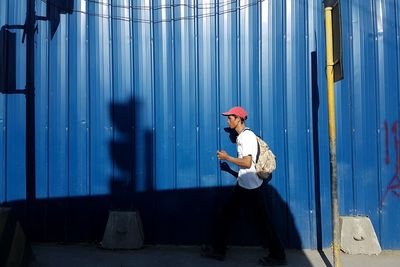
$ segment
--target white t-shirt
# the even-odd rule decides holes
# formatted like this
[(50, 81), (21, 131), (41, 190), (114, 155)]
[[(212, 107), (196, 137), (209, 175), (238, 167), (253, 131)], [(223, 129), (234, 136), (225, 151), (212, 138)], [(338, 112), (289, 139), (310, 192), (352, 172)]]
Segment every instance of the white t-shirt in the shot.
[(262, 185), (262, 180), (257, 176), (256, 172), (255, 165), (258, 149), (258, 145), (256, 135), (250, 130), (243, 130), (236, 139), (237, 147), (238, 158), (242, 158), (245, 156), (252, 155), (252, 164), (250, 168), (240, 168), (237, 179), (239, 186), (248, 189), (253, 189), (257, 188)]

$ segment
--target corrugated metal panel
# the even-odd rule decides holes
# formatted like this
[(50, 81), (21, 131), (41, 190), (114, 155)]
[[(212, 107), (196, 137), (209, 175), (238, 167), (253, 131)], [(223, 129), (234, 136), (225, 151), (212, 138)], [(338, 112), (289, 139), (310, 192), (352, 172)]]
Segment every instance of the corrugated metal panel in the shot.
[[(7, 200), (6, 192), (6, 165), (7, 167), (6, 158), (6, 151), (5, 149), (6, 141), (6, 98), (3, 94), (0, 94), (0, 167), (1, 165), (0, 172), (0, 202), (3, 203)], [(0, 25), (4, 25), (6, 23), (8, 16), (7, 17), (8, 6), (8, 2), (3, 0), (0, 4)]]
[(398, 243), (392, 234), (395, 229), (399, 229), (400, 225), (400, 220), (398, 216), (399, 204), (400, 179), (398, 174), (399, 168), (398, 162), (399, 154), (398, 131), (399, 115), (398, 108), (399, 92), (400, 84), (399, 80), (400, 76), (399, 68), (400, 58), (399, 50), (400, 46), (399, 38), (400, 30), (400, 9), (397, 1), (384, 2), (379, 0), (375, 6), (378, 11), (377, 20), (377, 51), (378, 61), (376, 69), (378, 80), (378, 90), (379, 100), (378, 104), (380, 108), (379, 115), (378, 140), (379, 144), (378, 153), (380, 178), (378, 186), (381, 190), (378, 195), (381, 205), (378, 214), (380, 218), (380, 241), (387, 247), (399, 247)]
[[(2, 108), (4, 111), (4, 147), (3, 145), (5, 167), (2, 171), (5, 179), (4, 183), (5, 201), (11, 201), (25, 198), (25, 164), (23, 159), (25, 159), (25, 148), (24, 144), (25, 138), (25, 97), (22, 95), (9, 95), (7, 96), (2, 96), (4, 100)], [(24, 45), (18, 40), (22, 40), (22, 32), (17, 30), (16, 37), (16, 87), (22, 90), (25, 86), (25, 67), (26, 55)], [(4, 6), (6, 21), (3, 21), (9, 24), (23, 24), (25, 20), (26, 9), (24, 4), (19, 1), (9, 1), (6, 4), (4, 0), (2, 4)]]
[[(64, 228), (48, 231), (37, 239), (50, 239), (55, 236), (72, 239), (88, 228), (78, 228), (84, 219), (101, 230), (102, 211), (111, 208), (140, 208), (152, 242), (200, 242), (220, 199), (217, 188), (232, 186), (236, 181), (220, 170), (215, 151), (222, 148), (234, 155), (235, 149), (224, 130), (227, 121), (218, 114), (234, 105), (243, 105), (250, 113), (248, 125), (267, 140), (278, 157), (278, 168), (265, 196), (272, 202), (280, 234), (289, 246), (312, 248), (329, 245), (331, 238), (330, 213), (329, 158), (325, 73), (325, 45), (323, 9), (321, 1), (293, 1), (250, 0), (244, 1), (145, 0), (139, 1), (75, 0), (73, 14), (61, 15), (60, 24), (54, 36), (50, 35), (48, 22), (40, 21), (35, 39), (36, 135), (36, 195), (47, 215), (38, 225), (46, 221), (62, 223)], [(398, 144), (399, 118), (399, 57), (400, 9), (395, 0), (342, 1), (344, 80), (336, 84), (337, 138), (340, 209), (342, 215), (366, 215), (371, 218), (383, 247), (388, 249), (399, 248), (400, 243), (391, 232), (400, 227), (399, 206)], [(0, 94), (0, 203), (12, 204), (25, 201), (25, 97), (21, 94), (10, 95)], [(26, 1), (0, 1), (0, 24), (21, 24), (25, 21)], [(17, 34), (17, 88), (25, 87), (25, 44), (21, 44), (22, 32), (13, 29)], [(36, 0), (36, 13), (45, 16), (46, 0)], [(188, 224), (199, 231), (186, 234)], [(52, 215), (61, 206), (66, 214)], [(97, 234), (86, 234), (83, 238), (95, 238)]]

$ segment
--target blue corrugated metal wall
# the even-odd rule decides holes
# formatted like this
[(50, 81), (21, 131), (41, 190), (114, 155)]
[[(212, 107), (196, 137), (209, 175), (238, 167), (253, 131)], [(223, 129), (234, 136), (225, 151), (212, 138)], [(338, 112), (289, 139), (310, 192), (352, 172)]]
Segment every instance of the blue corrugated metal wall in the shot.
[[(75, 0), (73, 14), (63, 14), (54, 37), (50, 35), (48, 22), (39, 20), (35, 43), (36, 195), (39, 201), (35, 205), (37, 239), (79, 239), (79, 231), (85, 231), (97, 224), (99, 234), (106, 221), (95, 210), (114, 208), (136, 208), (141, 211), (149, 239), (153, 242), (196, 243), (201, 241), (207, 224), (215, 214), (217, 204), (226, 194), (217, 190), (234, 185), (234, 178), (220, 171), (215, 150), (223, 148), (234, 154), (234, 148), (224, 130), (226, 123), (220, 113), (233, 105), (243, 105), (249, 112), (248, 125), (267, 140), (278, 158), (278, 167), (265, 195), (271, 201), (280, 233), (288, 246), (311, 248), (330, 245), (331, 236), (330, 215), (329, 158), (325, 72), (325, 43), (322, 1), (290, 0), (205, 1), (185, 0)], [(399, 124), (399, 62), (400, 6), (396, 0), (341, 0), (342, 19), (344, 80), (336, 84), (337, 140), (340, 215), (366, 215), (370, 217), (384, 249), (400, 248), (400, 239), (393, 233), (400, 229)], [(25, 163), (26, 103), (24, 94), (8, 94), (0, 93), (0, 203), (17, 206), (25, 201)], [(1, 0), (0, 5), (0, 25), (25, 23), (26, 1)], [(25, 87), (26, 50), (21, 31), (11, 30), (17, 34), (16, 85), (20, 90)], [(36, 14), (46, 16), (46, 2), (58, 4), (56, 0), (36, 0)], [(50, 230), (37, 231), (54, 224), (64, 226)], [(84, 238), (97, 238), (96, 233), (85, 234)]]

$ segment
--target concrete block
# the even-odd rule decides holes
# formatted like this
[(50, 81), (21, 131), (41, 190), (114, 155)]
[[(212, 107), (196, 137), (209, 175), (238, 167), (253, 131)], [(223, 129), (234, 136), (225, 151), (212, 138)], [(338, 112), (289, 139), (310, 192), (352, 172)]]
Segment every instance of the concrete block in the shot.
[(355, 254), (378, 255), (382, 251), (372, 224), (368, 217), (358, 216), (344, 216), (340, 218), (340, 224), (341, 246), (341, 250), (346, 253), (354, 255)]
[(108, 220), (105, 231), (103, 237), (102, 243), (102, 247), (108, 249), (138, 249), (143, 247), (144, 239), (142, 224), (140, 217), (139, 212), (129, 211), (110, 211)]
[(21, 225), (15, 217), (13, 216), (10, 208), (0, 208), (0, 266), (9, 267), (15, 267), (28, 266), (29, 264), (34, 258), (33, 253), (29, 241), (28, 241)]

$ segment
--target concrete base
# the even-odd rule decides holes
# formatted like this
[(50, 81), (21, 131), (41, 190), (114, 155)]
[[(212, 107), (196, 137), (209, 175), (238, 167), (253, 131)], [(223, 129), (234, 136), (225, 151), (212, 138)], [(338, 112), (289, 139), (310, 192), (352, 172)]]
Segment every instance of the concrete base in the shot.
[(372, 224), (369, 218), (360, 216), (350, 217), (345, 216), (340, 218), (341, 249), (343, 252), (354, 255), (354, 254), (377, 255), (381, 253), (381, 248)]
[(108, 249), (138, 249), (143, 247), (144, 240), (144, 236), (140, 216), (138, 212), (128, 211), (110, 211), (109, 216), (105, 231), (103, 237), (102, 243), (102, 247)]
[(33, 258), (33, 254), (31, 249), (30, 244), (27, 240), (24, 232), (21, 225), (11, 213), (11, 208), (0, 208), (0, 266), (11, 267), (16, 267), (27, 266), (31, 262)]

